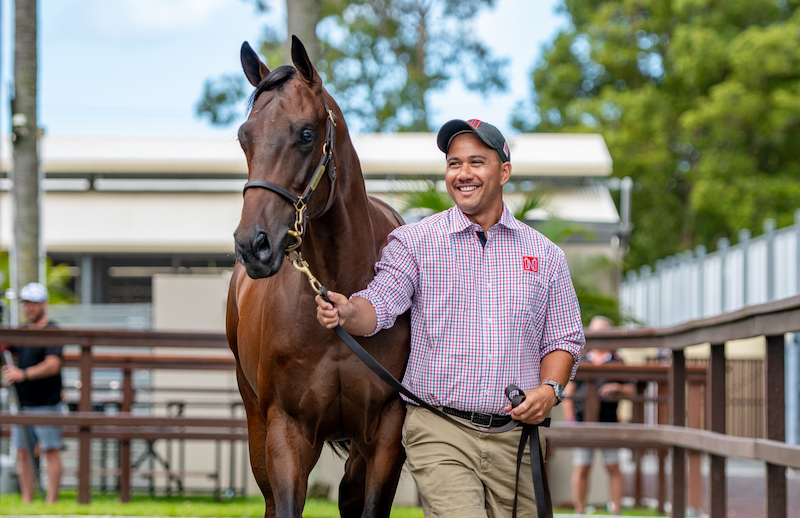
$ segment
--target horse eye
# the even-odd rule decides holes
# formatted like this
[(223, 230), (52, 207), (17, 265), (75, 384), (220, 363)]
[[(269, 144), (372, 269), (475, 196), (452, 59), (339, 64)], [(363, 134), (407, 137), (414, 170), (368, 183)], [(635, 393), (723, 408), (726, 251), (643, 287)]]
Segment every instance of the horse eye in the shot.
[(310, 144), (314, 139), (314, 134), (312, 130), (306, 129), (301, 132), (299, 139), (299, 144), (303, 145)]

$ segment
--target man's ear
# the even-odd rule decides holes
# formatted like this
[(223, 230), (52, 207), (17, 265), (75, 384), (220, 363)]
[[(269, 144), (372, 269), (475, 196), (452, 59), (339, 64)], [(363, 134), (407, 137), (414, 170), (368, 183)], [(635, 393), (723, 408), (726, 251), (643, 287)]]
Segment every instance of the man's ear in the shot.
[(509, 181), (512, 167), (510, 162), (504, 162), (501, 166), (501, 185), (505, 185)]

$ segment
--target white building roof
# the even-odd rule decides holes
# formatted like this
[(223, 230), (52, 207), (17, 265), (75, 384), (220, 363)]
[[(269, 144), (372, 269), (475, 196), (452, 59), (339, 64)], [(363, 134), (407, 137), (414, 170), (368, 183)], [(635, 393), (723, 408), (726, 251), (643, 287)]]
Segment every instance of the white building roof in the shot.
[[(236, 137), (161, 138), (147, 137), (79, 137), (45, 136), (42, 141), (40, 154), (43, 167), (47, 173), (125, 173), (196, 174), (209, 173), (243, 175), (247, 173), (246, 163)], [(612, 173), (612, 161), (602, 136), (597, 134), (520, 134), (509, 138), (514, 174), (525, 176), (606, 176)], [(431, 133), (396, 133), (392, 134), (358, 134), (351, 137), (362, 164), (363, 173), (368, 176), (397, 175), (441, 175), (444, 170), (444, 156), (435, 144), (435, 135)], [(8, 171), (10, 145), (3, 142), (0, 167)]]
[[(81, 253), (120, 252), (228, 252), (233, 248), (232, 234), (238, 222), (242, 205), (242, 190), (247, 172), (245, 159), (236, 138), (165, 138), (65, 137), (49, 136), (42, 141), (41, 154), (43, 168), (47, 174), (70, 174), (70, 178), (46, 178), (42, 218), (43, 237), (46, 250)], [(509, 139), (513, 166), (512, 175), (527, 177), (554, 177), (544, 210), (529, 211), (527, 219), (542, 220), (555, 217), (569, 221), (599, 224), (617, 224), (619, 217), (607, 188), (601, 184), (588, 185), (583, 181), (558, 182), (557, 177), (587, 178), (608, 176), (612, 170), (611, 158), (601, 136), (581, 134), (524, 134)], [(402, 210), (401, 192), (416, 188), (413, 176), (442, 177), (444, 172), (444, 156), (436, 147), (434, 134), (364, 134), (351, 137), (361, 159), (368, 191)], [(12, 215), (8, 192), (0, 193), (0, 248), (7, 249), (12, 236)], [(0, 167), (8, 171), (10, 145), (3, 141)], [(506, 197), (510, 207), (520, 202), (522, 195), (519, 190)], [(5, 178), (0, 184), (0, 190), (7, 190), (11, 183)]]

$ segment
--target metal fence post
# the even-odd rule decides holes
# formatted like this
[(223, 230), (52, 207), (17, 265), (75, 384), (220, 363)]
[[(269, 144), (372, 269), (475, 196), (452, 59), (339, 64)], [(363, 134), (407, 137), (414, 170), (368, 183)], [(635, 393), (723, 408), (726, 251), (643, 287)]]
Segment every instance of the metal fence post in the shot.
[(651, 326), (663, 327), (665, 320), (664, 314), (665, 312), (663, 281), (663, 273), (665, 265), (665, 261), (662, 259), (658, 259), (655, 264), (655, 275), (657, 279), (658, 292), (655, 299), (658, 303), (658, 307), (654, 309), (657, 316), (655, 321), (651, 322)]
[(667, 257), (666, 261), (669, 278), (670, 292), (670, 299), (667, 308), (666, 325), (669, 326), (674, 325), (679, 315), (679, 306), (676, 295), (678, 291), (676, 278), (677, 264), (677, 259), (674, 255)]
[[(643, 320), (643, 324), (648, 325), (649, 323), (654, 321), (651, 304), (651, 298), (653, 295), (651, 292), (651, 281), (652, 273), (649, 265), (644, 265), (640, 268), (639, 281), (643, 286), (644, 297), (642, 313), (644, 317)], [(654, 295), (659, 296), (660, 294), (657, 293)]]
[(698, 290), (697, 301), (698, 313), (697, 317), (702, 319), (705, 315), (705, 284), (704, 280), (705, 276), (705, 256), (707, 251), (705, 246), (699, 244), (695, 249), (696, 261), (698, 272)]
[[(749, 260), (748, 256), (749, 252), (749, 242), (751, 237), (751, 233), (749, 229), (740, 229), (738, 233), (738, 244), (742, 250), (743, 258), (742, 277), (743, 281), (742, 292), (742, 306), (747, 306), (749, 295), (748, 291), (749, 273)], [(731, 308), (735, 310), (739, 308)]]
[(767, 240), (767, 264), (766, 268), (767, 284), (767, 301), (772, 301), (775, 297), (775, 235), (776, 221), (771, 218), (764, 220), (763, 225), (764, 234)]
[(726, 284), (726, 278), (727, 254), (730, 244), (729, 239), (724, 237), (717, 240), (717, 249), (720, 256), (720, 313), (725, 313), (726, 309), (726, 299), (727, 295)]
[(682, 322), (693, 320), (696, 316), (693, 310), (693, 294), (692, 290), (696, 287), (692, 281), (692, 277), (691, 272), (694, 265), (694, 255), (691, 249), (685, 251), (681, 256), (681, 267), (683, 275), (679, 276), (681, 287), (682, 297), (683, 315)]
[(794, 226), (796, 242), (795, 245), (795, 252), (794, 256), (796, 277), (795, 282), (795, 294), (800, 294), (800, 209), (797, 209), (794, 214)]

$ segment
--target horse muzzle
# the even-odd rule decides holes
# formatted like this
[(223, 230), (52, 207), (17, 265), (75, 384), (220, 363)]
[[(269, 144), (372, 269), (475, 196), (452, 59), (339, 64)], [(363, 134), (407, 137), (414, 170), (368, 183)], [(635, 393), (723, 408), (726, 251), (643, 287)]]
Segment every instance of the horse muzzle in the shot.
[(278, 272), (284, 260), (284, 242), (290, 240), (284, 232), (284, 238), (280, 240), (275, 240), (263, 229), (257, 228), (252, 232), (245, 234), (238, 231), (234, 234), (236, 259), (245, 267), (248, 276), (254, 279), (270, 277)]

